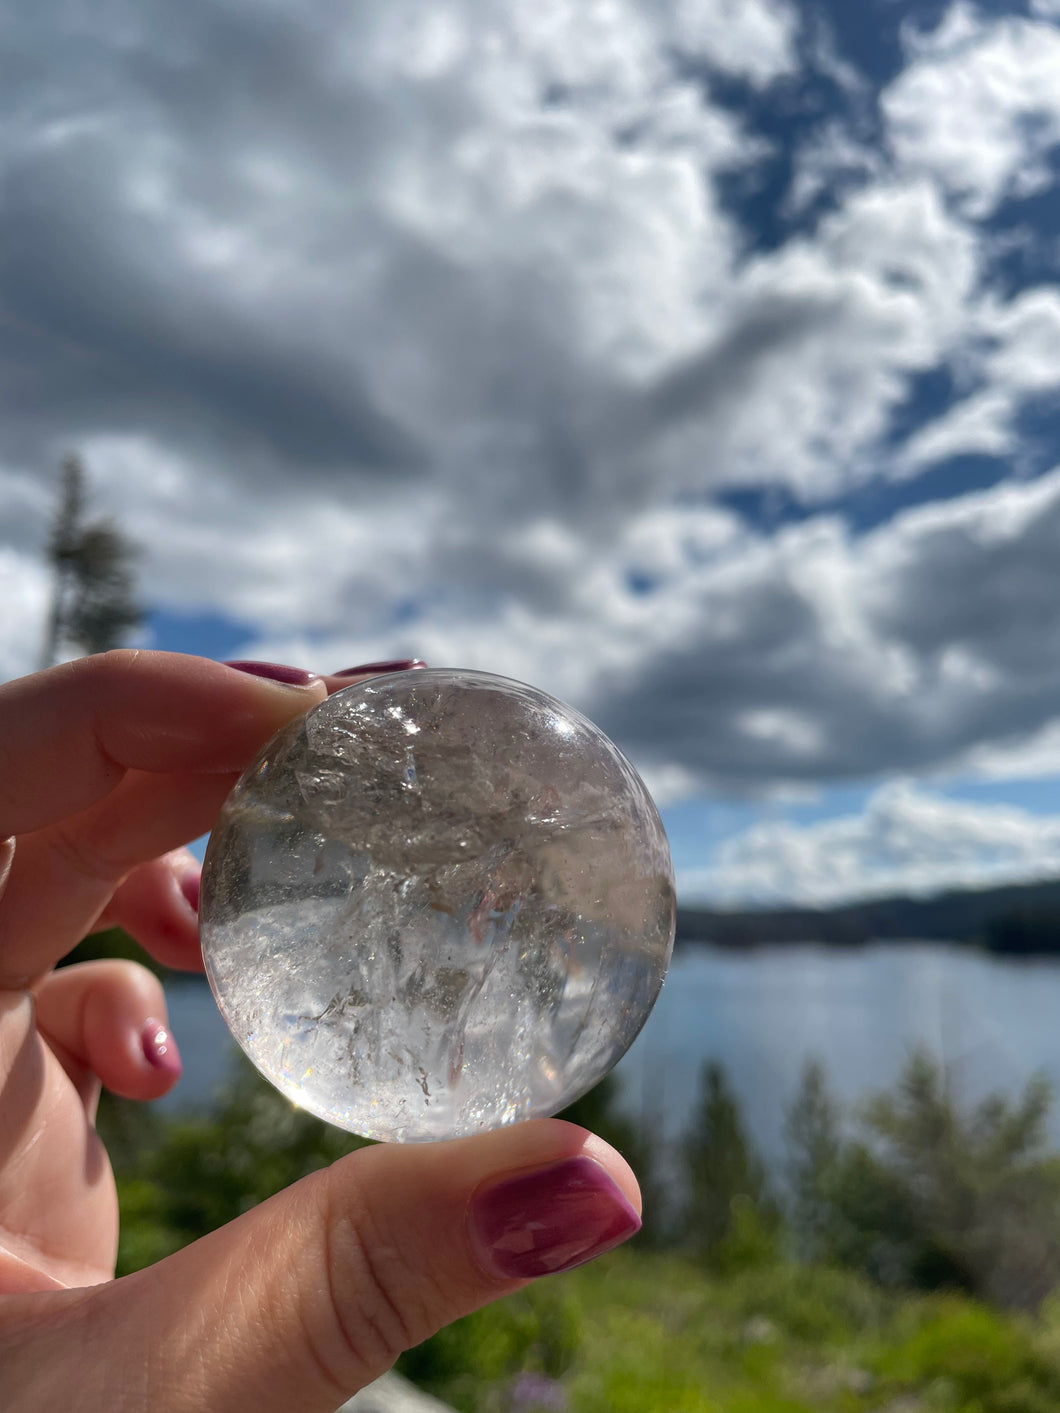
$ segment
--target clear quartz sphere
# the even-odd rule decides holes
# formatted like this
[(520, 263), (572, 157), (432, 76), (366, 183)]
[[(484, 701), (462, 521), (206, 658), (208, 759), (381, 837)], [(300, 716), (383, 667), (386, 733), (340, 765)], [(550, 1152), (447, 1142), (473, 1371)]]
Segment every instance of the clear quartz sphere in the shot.
[(294, 1102), (336, 1125), (371, 1138), (402, 1141), (447, 1139), (557, 1112), (597, 1083), (623, 1055), (645, 1022), (661, 987), (672, 950), (675, 902), (671, 855), (656, 808), (638, 774), (603, 733), (577, 712), (532, 687), (480, 672), (418, 669), (373, 678), (340, 691), (279, 733), (245, 772), (219, 815), (206, 853), (200, 911), (206, 970), (219, 1007), (236, 1039), (265, 1076)]

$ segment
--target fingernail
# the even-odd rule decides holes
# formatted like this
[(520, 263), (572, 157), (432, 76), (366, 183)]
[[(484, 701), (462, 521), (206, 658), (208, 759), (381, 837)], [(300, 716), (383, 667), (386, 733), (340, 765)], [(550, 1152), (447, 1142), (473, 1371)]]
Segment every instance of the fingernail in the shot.
[(183, 1067), (176, 1044), (167, 1027), (156, 1020), (150, 1018), (144, 1025), (141, 1035), (143, 1053), (146, 1060), (155, 1068), (171, 1076), (180, 1077)]
[(369, 663), (341, 670), (329, 675), (338, 677), (351, 676), (371, 673), (378, 674), (408, 670), (426, 668), (427, 664), (422, 660), (416, 659)]
[(531, 1278), (570, 1269), (621, 1243), (639, 1230), (642, 1222), (633, 1207), (599, 1164), (583, 1155), (500, 1182), (474, 1194), (469, 1216), (472, 1238), (485, 1264), (504, 1278)]
[(294, 686), (307, 686), (317, 679), (317, 674), (293, 667), (274, 663), (241, 660), (227, 662), (223, 664), (242, 672)]
[(201, 889), (201, 871), (197, 869), (190, 869), (180, 876), (179, 881), (180, 890), (193, 912), (198, 913)]

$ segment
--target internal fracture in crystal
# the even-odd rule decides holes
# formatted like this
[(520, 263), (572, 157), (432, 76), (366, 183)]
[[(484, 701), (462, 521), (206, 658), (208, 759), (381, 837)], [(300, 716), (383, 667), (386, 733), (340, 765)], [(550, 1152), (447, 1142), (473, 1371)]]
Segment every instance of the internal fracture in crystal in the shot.
[(602, 732), (578, 713), (534, 688), (479, 672), (418, 670), (377, 677), (342, 690), (279, 734), (244, 774), (222, 811), (206, 854), (200, 915), (207, 974), (230, 1030), (263, 1074), (295, 1102), (331, 1122), (367, 1137), (400, 1141), (451, 1138), (557, 1112), (592, 1087), (623, 1055), (647, 1018), (663, 981), (673, 944), (674, 892), (669, 848), (655, 806), (637, 773)]

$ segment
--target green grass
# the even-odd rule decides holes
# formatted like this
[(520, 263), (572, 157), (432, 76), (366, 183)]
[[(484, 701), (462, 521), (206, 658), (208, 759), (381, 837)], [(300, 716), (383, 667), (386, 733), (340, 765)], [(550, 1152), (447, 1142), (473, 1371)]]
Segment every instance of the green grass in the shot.
[(562, 1386), (570, 1413), (1055, 1413), (1060, 1407), (1060, 1311), (1048, 1306), (1037, 1321), (1007, 1316), (960, 1295), (914, 1295), (883, 1291), (853, 1273), (781, 1263), (712, 1278), (686, 1259), (635, 1250), (620, 1251), (583, 1269), (546, 1281), (458, 1323), (402, 1361), (406, 1372), (464, 1413), (510, 1413), (510, 1391), (519, 1370), (546, 1374)]

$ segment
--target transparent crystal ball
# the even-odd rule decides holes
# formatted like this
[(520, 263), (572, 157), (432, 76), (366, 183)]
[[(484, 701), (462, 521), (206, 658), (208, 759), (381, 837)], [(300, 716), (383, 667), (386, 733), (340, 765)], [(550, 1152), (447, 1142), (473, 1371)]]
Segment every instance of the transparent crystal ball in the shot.
[(220, 813), (205, 859), (200, 915), (207, 973), (220, 1009), (237, 1040), (264, 1075), (295, 1103), (348, 1130), (375, 1139), (414, 1141), (465, 1135), (556, 1112), (592, 1087), (613, 1067), (638, 1034), (661, 988), (674, 940), (674, 885), (668, 844), (656, 808), (638, 774), (603, 733), (571, 708), (526, 685), (471, 671), (413, 670), (374, 678), (342, 690), (280, 733), (245, 772)]

